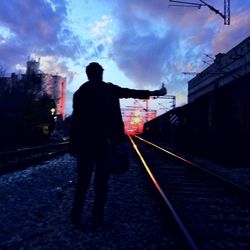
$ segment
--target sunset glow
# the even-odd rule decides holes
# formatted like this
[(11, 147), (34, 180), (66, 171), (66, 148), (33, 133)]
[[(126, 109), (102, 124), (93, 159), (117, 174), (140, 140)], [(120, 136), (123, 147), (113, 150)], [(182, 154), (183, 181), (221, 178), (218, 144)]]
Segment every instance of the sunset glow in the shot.
[[(0, 2), (0, 66), (6, 67), (6, 74), (23, 72), (28, 58), (41, 59), (41, 71), (48, 73), (57, 74), (67, 78), (66, 114), (70, 114), (72, 110), (72, 95), (86, 79), (85, 68), (90, 61), (97, 61), (104, 66), (104, 80), (124, 87), (154, 90), (160, 88), (162, 81), (166, 84), (169, 94), (177, 96), (176, 102), (177, 106), (187, 103), (187, 81), (191, 79), (193, 75), (185, 75), (181, 72), (201, 72), (209, 62), (204, 54), (209, 54), (213, 59), (216, 54), (226, 52), (243, 40), (249, 35), (250, 12), (250, 1), (231, 1), (231, 25), (225, 25), (221, 17), (213, 12), (208, 8), (179, 8), (169, 7), (170, 2), (166, 0), (147, 1), (135, 0), (94, 0), (90, 1), (74, 0), (31, 0), (25, 1), (15, 0), (11, 1), (4, 0)], [(223, 12), (224, 1), (209, 0), (206, 2)]]

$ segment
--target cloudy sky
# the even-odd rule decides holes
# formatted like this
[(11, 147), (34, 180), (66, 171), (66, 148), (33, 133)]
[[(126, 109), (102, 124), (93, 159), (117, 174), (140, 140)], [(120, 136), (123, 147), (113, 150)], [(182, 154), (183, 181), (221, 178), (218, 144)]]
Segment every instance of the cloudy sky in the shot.
[[(67, 113), (71, 114), (71, 107), (72, 95), (86, 79), (85, 68), (90, 61), (96, 61), (102, 64), (104, 68), (104, 80), (109, 81), (124, 87), (155, 90), (160, 87), (163, 81), (168, 87), (168, 95), (177, 95), (177, 106), (186, 103), (187, 89), (187, 82), (192, 76), (185, 75), (181, 72), (200, 72), (212, 61), (206, 54), (213, 58), (217, 53), (226, 52), (250, 35), (250, 1), (231, 0), (231, 25), (224, 25), (224, 20), (205, 6), (199, 8), (169, 7), (169, 0), (24, 0), (0, 0), (0, 67), (6, 67), (8, 73), (25, 71), (26, 61), (30, 58), (41, 59), (41, 69), (47, 73), (59, 74), (67, 78)], [(224, 13), (224, 0), (206, 0), (205, 2)], [(194, 0), (193, 3), (202, 3), (198, 0)]]

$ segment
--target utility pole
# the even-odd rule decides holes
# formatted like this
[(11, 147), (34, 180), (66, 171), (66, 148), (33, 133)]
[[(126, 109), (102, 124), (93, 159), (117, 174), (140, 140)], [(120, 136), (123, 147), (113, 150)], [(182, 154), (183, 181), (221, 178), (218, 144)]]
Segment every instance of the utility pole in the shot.
[(224, 24), (226, 25), (230, 25), (230, 0), (224, 0)]

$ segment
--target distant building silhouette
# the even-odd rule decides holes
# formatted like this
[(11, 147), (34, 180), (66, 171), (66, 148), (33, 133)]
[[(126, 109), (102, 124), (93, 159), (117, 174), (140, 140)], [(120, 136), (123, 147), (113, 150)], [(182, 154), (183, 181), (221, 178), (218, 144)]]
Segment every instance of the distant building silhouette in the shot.
[(33, 59), (27, 61), (27, 65), (26, 74), (19, 75), (12, 73), (10, 77), (6, 76), (0, 77), (0, 95), (7, 93), (11, 93), (23, 87), (25, 91), (33, 91), (39, 99), (44, 93), (49, 95), (55, 102), (56, 106), (56, 115), (62, 117), (64, 120), (65, 116), (65, 111), (66, 89), (66, 78), (59, 75), (55, 75), (42, 72), (40, 69), (40, 60), (37, 61)]
[(33, 75), (38, 75), (39, 73), (40, 64), (40, 60), (38, 61), (36, 61), (32, 59), (29, 61), (27, 61), (26, 75), (28, 76)]

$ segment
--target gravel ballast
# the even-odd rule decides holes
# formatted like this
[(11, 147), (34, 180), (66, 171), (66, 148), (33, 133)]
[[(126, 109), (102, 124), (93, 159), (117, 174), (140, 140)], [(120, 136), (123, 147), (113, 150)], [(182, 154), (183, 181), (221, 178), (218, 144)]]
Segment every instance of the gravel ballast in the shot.
[(126, 174), (110, 176), (108, 200), (106, 207), (105, 223), (103, 227), (97, 229), (93, 229), (91, 223), (91, 212), (93, 200), (93, 189), (91, 184), (86, 200), (86, 204), (82, 218), (83, 226), (79, 228), (71, 225), (69, 217), (72, 201), (76, 176), (75, 172), (76, 168), (75, 158), (67, 154), (34, 167), (31, 167), (25, 170), (0, 176), (0, 210), (1, 216), (0, 225), (1, 229), (0, 236), (0, 249), (110, 249), (163, 249), (167, 247), (175, 250), (173, 236), (170, 232), (162, 230), (161, 220), (157, 206), (152, 199), (152, 193), (146, 188), (147, 184), (141, 168), (138, 164), (134, 154), (131, 152), (131, 163), (130, 169)]

